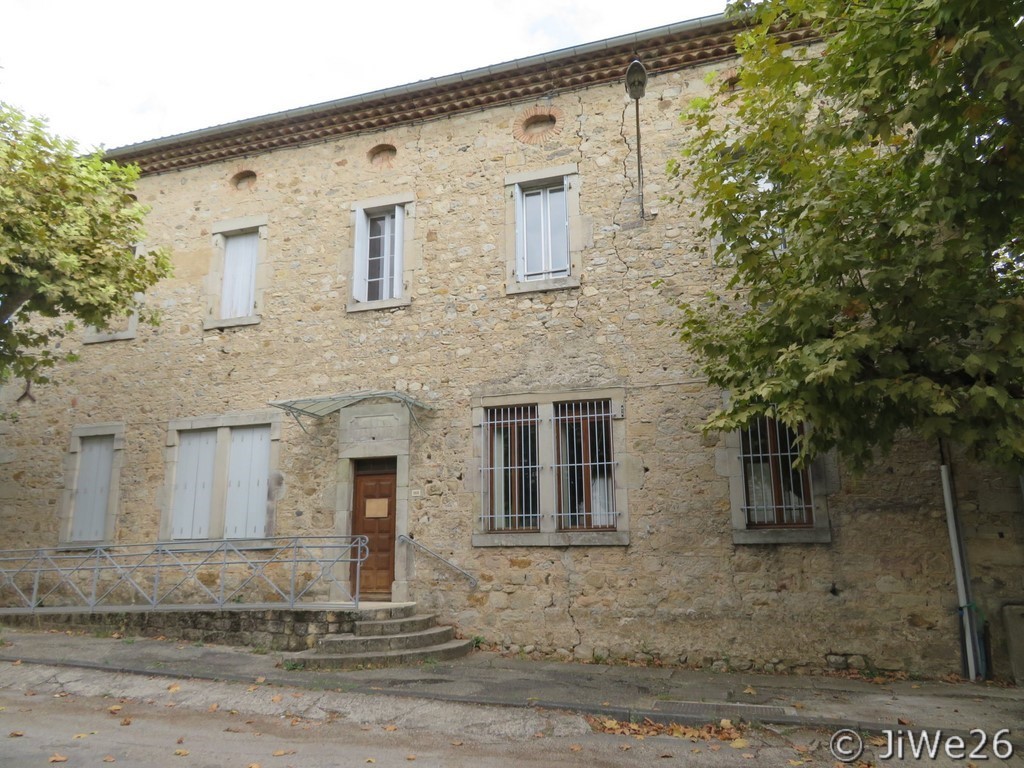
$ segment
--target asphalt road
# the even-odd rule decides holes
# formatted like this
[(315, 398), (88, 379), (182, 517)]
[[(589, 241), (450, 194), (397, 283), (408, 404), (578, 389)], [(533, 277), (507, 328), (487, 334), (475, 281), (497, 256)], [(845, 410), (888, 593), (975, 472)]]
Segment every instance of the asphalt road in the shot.
[[(828, 749), (829, 734), (807, 730), (747, 729), (741, 740), (695, 740), (662, 735), (632, 736), (595, 732), (582, 716), (520, 707), (488, 706), (253, 684), (184, 680), (22, 664), (5, 664), (0, 670), (0, 766), (7, 768), (59, 765), (73, 767), (119, 765), (161, 768), (322, 768), (341, 766), (539, 767), (586, 768), (649, 766), (770, 766), (812, 768), (837, 764)], [(934, 765), (966, 764), (939, 760)]]

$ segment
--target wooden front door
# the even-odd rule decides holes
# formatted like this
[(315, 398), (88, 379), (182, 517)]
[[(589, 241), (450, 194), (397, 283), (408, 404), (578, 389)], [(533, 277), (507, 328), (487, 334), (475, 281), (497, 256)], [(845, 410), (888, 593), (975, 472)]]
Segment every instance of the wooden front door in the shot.
[[(365, 535), (368, 540), (369, 554), (360, 571), (360, 593), (362, 598), (390, 600), (394, 577), (396, 521), (396, 476), (393, 459), (390, 468), (379, 460), (357, 464), (355, 476), (352, 525), (352, 535)], [(355, 577), (355, 564), (353, 564), (353, 585)]]

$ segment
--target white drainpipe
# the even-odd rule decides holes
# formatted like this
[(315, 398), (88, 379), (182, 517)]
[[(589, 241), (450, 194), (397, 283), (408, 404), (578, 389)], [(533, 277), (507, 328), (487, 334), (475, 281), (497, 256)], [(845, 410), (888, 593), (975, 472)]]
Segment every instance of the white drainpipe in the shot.
[(944, 462), (940, 468), (947, 523), (952, 552), (957, 590), (958, 601), (965, 641), (965, 650), (969, 679), (975, 681), (978, 675), (977, 664), (978, 654), (973, 607), (971, 603), (969, 584), (967, 580), (966, 558), (960, 533), (952, 492), (949, 467)]

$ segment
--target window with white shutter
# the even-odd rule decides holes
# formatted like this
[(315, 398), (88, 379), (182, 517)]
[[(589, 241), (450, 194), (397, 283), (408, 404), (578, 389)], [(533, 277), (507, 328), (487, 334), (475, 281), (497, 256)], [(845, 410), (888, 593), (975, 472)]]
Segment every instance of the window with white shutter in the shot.
[(283, 480), (277, 470), (281, 412), (276, 409), (176, 420), (169, 427), (169, 454), (161, 537), (172, 540), (219, 539), (260, 539), (273, 535), (276, 492), (283, 488)]
[(60, 542), (67, 545), (104, 543), (113, 540), (119, 501), (119, 482), (124, 446), (124, 424), (119, 421), (99, 424), (75, 426), (72, 430), (65, 466), (65, 490), (61, 497), (60, 516)]
[(259, 237), (258, 231), (225, 235), (224, 256), (224, 268), (221, 297), (221, 319), (247, 317), (255, 314), (255, 292)]
[(70, 542), (96, 542), (104, 540), (108, 509), (110, 500), (115, 437), (111, 435), (82, 437), (79, 453), (78, 481), (74, 496)]

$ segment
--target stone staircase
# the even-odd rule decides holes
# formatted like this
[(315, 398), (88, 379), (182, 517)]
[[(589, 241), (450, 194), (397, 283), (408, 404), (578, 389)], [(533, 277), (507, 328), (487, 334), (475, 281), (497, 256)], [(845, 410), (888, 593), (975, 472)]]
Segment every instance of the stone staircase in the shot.
[(319, 639), (316, 648), (306, 651), (284, 654), (283, 661), (290, 666), (313, 670), (344, 669), (397, 666), (428, 661), (440, 661), (464, 656), (472, 650), (473, 640), (455, 639), (453, 627), (436, 625), (436, 615), (415, 613), (415, 604), (404, 605), (360, 611), (361, 618), (355, 621), (351, 633), (326, 635)]

